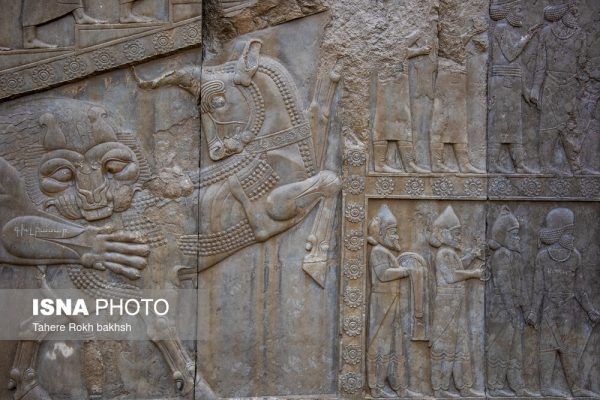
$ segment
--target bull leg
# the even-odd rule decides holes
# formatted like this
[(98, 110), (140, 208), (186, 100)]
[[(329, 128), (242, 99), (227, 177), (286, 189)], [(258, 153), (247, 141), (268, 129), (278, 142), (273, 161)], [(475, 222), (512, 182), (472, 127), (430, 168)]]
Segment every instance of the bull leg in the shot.
[[(171, 372), (178, 389), (184, 396), (195, 389), (195, 398), (210, 400), (217, 398), (207, 383), (203, 379), (200, 374), (196, 374), (195, 365), (193, 361), (181, 342), (175, 330), (166, 319), (160, 317), (156, 318), (151, 317), (145, 321), (147, 325), (147, 330), (151, 340), (157, 347), (163, 356)], [(167, 336), (169, 339), (162, 339)]]
[[(40, 345), (46, 334), (32, 331), (32, 322), (49, 322), (56, 323), (58, 319), (54, 316), (35, 318), (32, 316), (21, 324), (21, 331), (22, 337), (30, 339), (33, 337), (36, 340), (22, 340), (18, 342), (17, 349), (10, 373), (10, 377), (8, 385), (8, 390), (15, 390), (14, 396), (14, 400), (51, 400), (50, 396), (42, 386), (38, 382), (36, 369), (37, 357)], [(48, 286), (45, 278), (46, 266), (40, 264), (38, 267), (39, 272), (37, 277), (41, 287), (46, 295), (51, 290)], [(62, 321), (63, 317), (57, 318)]]
[(255, 236), (258, 241), (264, 241), (275, 235), (288, 229), (300, 222), (317, 203), (321, 199), (325, 197), (331, 197), (338, 193), (341, 185), (339, 177), (331, 171), (321, 171), (316, 175), (303, 181), (293, 183), (281, 186), (273, 190), (268, 196), (266, 201), (251, 201), (245, 193), (237, 177), (233, 176), (228, 179), (232, 193), (242, 205)]
[(10, 379), (8, 389), (15, 389), (14, 400), (51, 400), (51, 398), (42, 386), (38, 383), (37, 374), (35, 368), (40, 342), (38, 341), (27, 340), (19, 342), (14, 362), (10, 372)]

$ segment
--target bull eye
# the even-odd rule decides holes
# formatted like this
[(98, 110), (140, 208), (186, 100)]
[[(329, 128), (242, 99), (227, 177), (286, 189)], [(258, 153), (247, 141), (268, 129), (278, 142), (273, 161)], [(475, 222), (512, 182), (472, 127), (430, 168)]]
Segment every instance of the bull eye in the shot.
[(211, 105), (214, 109), (218, 109), (224, 107), (226, 104), (226, 100), (224, 96), (225, 95), (216, 95), (211, 98)]
[(126, 168), (129, 163), (121, 160), (117, 160), (111, 159), (112, 160), (108, 160), (105, 164), (105, 168), (109, 173), (116, 174), (122, 171)]

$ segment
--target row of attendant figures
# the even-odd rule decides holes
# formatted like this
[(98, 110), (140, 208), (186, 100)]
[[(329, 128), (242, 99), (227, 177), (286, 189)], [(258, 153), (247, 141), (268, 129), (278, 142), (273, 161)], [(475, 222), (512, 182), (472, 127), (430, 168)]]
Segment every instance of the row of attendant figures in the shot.
[[(544, 8), (544, 23), (524, 29), (522, 4), (517, 0), (497, 0), (490, 3), (490, 15), (494, 24), (490, 29), (490, 44), (485, 46), (479, 42), (481, 51), (488, 50), (490, 67), (488, 86), (488, 171), (495, 173), (537, 173), (565, 175), (596, 174), (600, 173), (582, 160), (582, 149), (600, 130), (600, 124), (594, 114), (600, 100), (600, 60), (594, 47), (598, 43), (588, 39), (586, 31), (579, 26), (577, 6), (571, 0)], [(414, 172), (418, 173), (441, 172), (484, 173), (470, 161), (469, 150), (468, 119), (477, 117), (469, 114), (472, 101), (485, 101), (469, 95), (469, 88), (472, 74), (464, 63), (438, 56), (438, 15), (435, 5), (430, 13), (431, 33), (415, 32), (408, 36), (407, 67), (391, 78), (378, 76), (375, 99), (376, 109), (373, 124), (373, 149), (374, 171), (387, 173)], [(538, 107), (540, 114), (538, 134), (540, 171), (528, 166), (523, 131), (523, 103)], [(529, 88), (524, 79), (525, 72), (521, 57), (532, 39), (537, 37), (538, 44), (533, 80)], [(556, 167), (553, 161), (562, 148), (571, 173)], [(388, 157), (389, 151), (398, 148), (403, 169), (399, 169)], [(486, 29), (474, 27), (469, 34), (465, 34), (464, 45)], [(446, 147), (452, 148), (458, 169), (448, 164)], [(508, 149), (510, 163), (502, 162), (501, 151), (504, 146)], [(429, 141), (427, 146), (422, 145), (421, 141)]]
[[(486, 282), (486, 308), (485, 312), (487, 369), (484, 374), (489, 395), (503, 397), (559, 396), (600, 397), (586, 387), (593, 367), (593, 355), (584, 354), (594, 340), (591, 336), (594, 325), (600, 322), (600, 312), (584, 288), (580, 254), (574, 247), (574, 213), (568, 208), (555, 208), (546, 215), (544, 225), (539, 231), (539, 251), (534, 263), (533, 295), (530, 301), (526, 300), (524, 272), (526, 265), (521, 257), (520, 223), (507, 206), (502, 208), (492, 227), (489, 245), (491, 256), (484, 263), (481, 250), (461, 250), (463, 227), (452, 207), (448, 206), (433, 222), (429, 242), (433, 249), (435, 292), (430, 308), (428, 291), (428, 266), (424, 258), (416, 253), (401, 252), (397, 220), (387, 205), (383, 205), (369, 225), (369, 243), (373, 246), (369, 258), (371, 280), (367, 361), (368, 386), (373, 397), (428, 397), (409, 387), (409, 356), (406, 350), (401, 299), (401, 279), (410, 279), (411, 323), (408, 335), (412, 341), (428, 341), (430, 351), (431, 385), (435, 397), (480, 397), (484, 394), (474, 388), (475, 376), (471, 351), (467, 280), (475, 279)], [(535, 327), (539, 342), (539, 376), (541, 393), (525, 384), (523, 366), (523, 338), (525, 323)], [(553, 374), (558, 360), (571, 393), (563, 393), (553, 380)], [(433, 318), (428, 315), (431, 307)]]

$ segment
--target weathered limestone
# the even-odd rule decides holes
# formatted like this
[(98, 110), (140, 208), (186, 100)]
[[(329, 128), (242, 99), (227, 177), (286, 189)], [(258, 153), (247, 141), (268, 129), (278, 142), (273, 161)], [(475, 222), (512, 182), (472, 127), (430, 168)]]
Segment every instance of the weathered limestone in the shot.
[[(61, 290), (70, 289), (90, 303), (99, 298), (138, 299), (150, 291), (168, 290), (172, 311), (166, 316), (111, 316), (113, 322), (134, 322), (140, 334), (133, 340), (104, 341), (98, 333), (86, 332), (75, 340), (58, 339), (46, 331), (31, 337), (31, 318), (8, 320), (21, 334), (0, 343), (0, 373), (8, 384), (0, 388), (0, 399), (31, 400), (73, 399), (362, 398), (600, 398), (600, 207), (600, 52), (600, 4), (593, 0), (386, 1), (352, 0), (189, 0), (1, 1), (0, 53), (0, 289), (37, 289), (45, 297), (60, 297)], [(88, 321), (81, 316), (43, 316), (41, 323)]]

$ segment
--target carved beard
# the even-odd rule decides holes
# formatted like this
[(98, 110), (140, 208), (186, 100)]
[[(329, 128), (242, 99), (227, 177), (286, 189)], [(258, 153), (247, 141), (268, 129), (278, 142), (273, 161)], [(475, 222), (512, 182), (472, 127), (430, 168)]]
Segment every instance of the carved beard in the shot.
[(397, 251), (401, 251), (402, 249), (400, 244), (399, 239), (390, 239), (389, 236), (386, 235), (384, 242), (385, 247), (389, 248), (389, 249)]
[(506, 19), (509, 24), (514, 27), (522, 27), (523, 25), (523, 20), (512, 11), (508, 14), (508, 15)]
[(565, 25), (570, 28), (575, 29), (579, 27), (579, 24), (577, 19), (575, 15), (574, 15), (570, 12), (569, 12), (563, 16), (562, 20)]
[(574, 239), (573, 235), (562, 235), (560, 239), (559, 240), (559, 244), (564, 248), (569, 250), (573, 250), (574, 248)]

